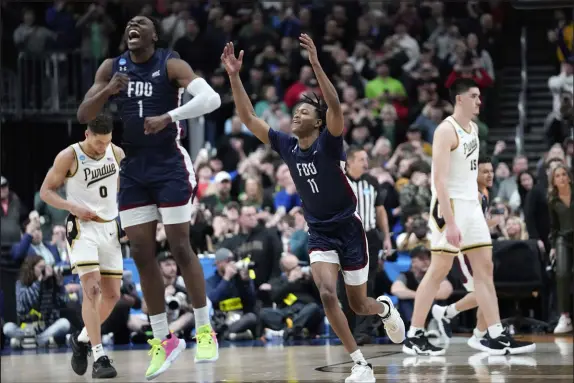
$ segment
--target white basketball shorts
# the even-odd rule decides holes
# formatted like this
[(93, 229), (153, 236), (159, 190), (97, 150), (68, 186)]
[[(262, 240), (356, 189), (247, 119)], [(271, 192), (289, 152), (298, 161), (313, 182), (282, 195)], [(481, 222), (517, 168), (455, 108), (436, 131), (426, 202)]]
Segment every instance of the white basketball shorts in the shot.
[(451, 204), (456, 224), (461, 232), (462, 240), (460, 248), (457, 248), (448, 243), (446, 236), (446, 223), (442, 215), (438, 201), (434, 197), (431, 202), (431, 206), (429, 222), (431, 233), (431, 251), (437, 253), (441, 252), (451, 254), (454, 256), (458, 255), (460, 251), (465, 252), (475, 249), (492, 246), (492, 242), (490, 234), (482, 209), (479, 199), (471, 200), (451, 199)]
[(115, 220), (107, 222), (83, 221), (70, 214), (66, 220), (66, 224), (68, 248), (72, 272), (80, 276), (98, 269), (102, 277), (122, 278), (123, 272), (123, 261), (120, 241), (120, 229), (118, 224)]

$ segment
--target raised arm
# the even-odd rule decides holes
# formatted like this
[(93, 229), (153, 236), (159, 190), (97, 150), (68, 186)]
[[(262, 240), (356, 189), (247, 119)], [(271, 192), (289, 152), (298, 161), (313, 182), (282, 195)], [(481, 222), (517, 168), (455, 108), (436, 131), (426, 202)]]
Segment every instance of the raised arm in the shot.
[(82, 124), (86, 124), (96, 118), (103, 108), (111, 96), (116, 94), (126, 87), (129, 81), (129, 77), (125, 74), (117, 73), (112, 77), (113, 67), (113, 59), (106, 59), (100, 66), (95, 76), (94, 84), (87, 92), (83, 101), (79, 107), (77, 113), (78, 121)]
[(202, 78), (197, 76), (190, 67), (188, 63), (178, 58), (172, 58), (167, 61), (167, 68), (169, 79), (180, 87), (185, 89), (193, 98), (185, 104), (170, 111), (161, 116), (151, 117), (146, 117), (144, 125), (144, 130), (146, 134), (153, 134), (165, 128), (169, 123), (198, 117), (212, 112), (220, 107), (221, 103), (220, 95)]
[(233, 43), (228, 43), (225, 47), (221, 59), (229, 76), (235, 105), (238, 114), (243, 124), (262, 142), (266, 144), (270, 144), (269, 135), (269, 125), (264, 121), (256, 116), (252, 103), (244, 88), (241, 80), (239, 74), (242, 64), (244, 50), (240, 51), (239, 56), (235, 58)]
[(301, 34), (300, 38), (301, 46), (307, 50), (309, 54), (309, 60), (316, 77), (324, 99), (327, 105), (328, 109), (326, 113), (326, 122), (327, 128), (332, 135), (337, 137), (343, 134), (344, 126), (344, 121), (343, 114), (337, 91), (333, 84), (328, 78), (321, 66), (318, 59), (317, 50), (313, 41), (307, 34)]
[(432, 152), (433, 180), (440, 209), (440, 212), (447, 225), (455, 224), (454, 215), (451, 206), (447, 188), (447, 179), (450, 168), (450, 152), (457, 146), (457, 139), (455, 131), (449, 122), (443, 122), (437, 128), (434, 134)]
[(64, 183), (67, 176), (73, 176), (77, 170), (78, 166), (75, 152), (70, 146), (59, 153), (56, 157), (53, 165), (48, 172), (40, 189), (40, 198), (49, 205), (62, 210), (66, 210), (84, 220), (91, 220), (97, 217), (96, 214), (65, 199), (60, 196), (57, 191)]

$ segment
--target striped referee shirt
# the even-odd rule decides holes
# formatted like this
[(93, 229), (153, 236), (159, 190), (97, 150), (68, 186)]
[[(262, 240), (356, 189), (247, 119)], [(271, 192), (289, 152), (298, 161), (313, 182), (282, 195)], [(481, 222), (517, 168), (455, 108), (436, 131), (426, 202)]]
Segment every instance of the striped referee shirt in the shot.
[(381, 190), (377, 180), (369, 174), (364, 174), (358, 179), (353, 178), (347, 174), (347, 177), (352, 188), (357, 198), (357, 212), (362, 220), (365, 232), (373, 230), (377, 228), (376, 207), (384, 205), (384, 194)]

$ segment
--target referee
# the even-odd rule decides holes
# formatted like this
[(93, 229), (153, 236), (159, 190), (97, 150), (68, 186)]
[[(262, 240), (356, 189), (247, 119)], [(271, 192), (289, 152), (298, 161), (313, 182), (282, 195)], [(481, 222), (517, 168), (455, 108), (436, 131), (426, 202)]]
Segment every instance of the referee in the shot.
[[(357, 212), (362, 220), (367, 239), (370, 262), (369, 267), (369, 275), (367, 283), (367, 295), (373, 298), (374, 294), (375, 281), (378, 264), (378, 254), (382, 248), (390, 253), (392, 247), (390, 239), (388, 219), (386, 211), (383, 205), (385, 197), (376, 179), (367, 173), (368, 169), (368, 156), (366, 151), (359, 147), (352, 147), (347, 150), (347, 178), (357, 198)], [(349, 306), (343, 284), (339, 283), (341, 302), (350, 327), (356, 340), (359, 345), (370, 343), (374, 325), (375, 316), (357, 316)]]

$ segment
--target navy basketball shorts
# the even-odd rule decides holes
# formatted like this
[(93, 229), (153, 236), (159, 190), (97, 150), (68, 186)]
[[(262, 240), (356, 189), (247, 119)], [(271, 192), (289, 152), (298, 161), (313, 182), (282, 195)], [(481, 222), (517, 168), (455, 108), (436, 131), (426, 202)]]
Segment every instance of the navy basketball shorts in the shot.
[(345, 284), (353, 286), (361, 285), (367, 282), (369, 269), (369, 258), (367, 241), (365, 232), (360, 218), (356, 213), (352, 218), (333, 227), (328, 229), (309, 228), (309, 240), (308, 244), (310, 260), (311, 264), (318, 262), (323, 262), (336, 264), (340, 265), (342, 272)]
[(192, 163), (188, 153), (182, 146), (178, 145), (171, 148), (166, 148), (149, 150), (141, 149), (131, 155), (130, 151), (126, 149), (126, 158), (121, 162), (120, 171), (120, 188), (118, 197), (121, 223), (123, 228), (155, 221), (159, 221), (166, 225), (183, 223), (191, 220), (193, 196), (197, 183)]

